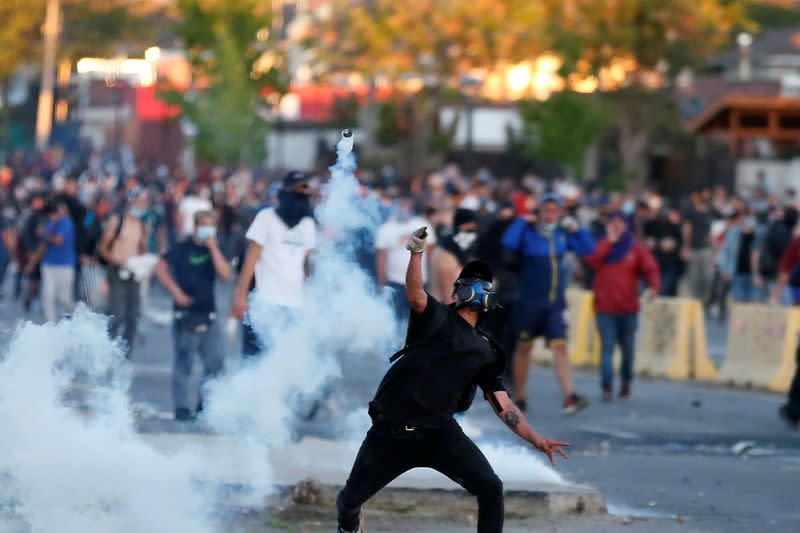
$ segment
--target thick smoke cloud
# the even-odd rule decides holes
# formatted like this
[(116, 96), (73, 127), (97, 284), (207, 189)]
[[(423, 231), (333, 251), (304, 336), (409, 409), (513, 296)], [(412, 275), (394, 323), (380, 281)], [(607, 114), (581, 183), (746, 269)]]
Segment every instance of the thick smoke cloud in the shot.
[[(276, 312), (255, 293), (251, 299), (251, 321), (270, 347), (262, 357), (228, 373), (207, 387), (203, 424), (231, 445), (225, 456), (210, 461), (207, 453), (192, 447), (191, 437), (183, 448), (165, 453), (153, 449), (137, 434), (128, 396), (130, 373), (120, 346), (107, 337), (107, 319), (82, 307), (70, 318), (54, 324), (36, 325), (25, 321), (15, 331), (0, 361), (0, 425), (5, 431), (0, 443), (0, 502), (13, 502), (15, 511), (37, 533), (84, 533), (89, 531), (122, 533), (161, 532), (211, 533), (230, 530), (210, 516), (219, 480), (233, 479), (252, 487), (251, 501), (258, 502), (271, 491), (273, 479), (264, 447), (281, 447), (294, 439), (298, 412), (341, 374), (341, 357), (385, 357), (403, 338), (385, 298), (375, 293), (373, 281), (357, 267), (352, 255), (359, 238), (374, 232), (379, 222), (379, 206), (359, 194), (359, 185), (354, 176), (355, 161), (346, 144), (340, 142), (338, 158), (316, 214), (321, 234), (302, 308), (290, 314)], [(509, 470), (519, 471), (520, 460), (527, 463), (526, 477), (558, 483), (558, 475), (525, 452), (489, 447), (490, 460), (501, 465), (510, 461)], [(363, 409), (342, 414), (339, 424), (357, 440), (370, 422)], [(75, 382), (80, 382), (82, 410), (74, 405)], [(308, 458), (320, 461), (350, 462), (351, 457)]]
[[(16, 512), (30, 525), (33, 532), (83, 533), (90, 531), (129, 533), (179, 531), (211, 533), (214, 529), (205, 513), (209, 500), (193, 481), (204, 476), (205, 465), (187, 451), (169, 457), (158, 453), (141, 441), (136, 434), (127, 393), (130, 375), (126, 372), (121, 347), (108, 339), (106, 318), (81, 308), (72, 317), (56, 324), (36, 325), (26, 321), (14, 334), (0, 364), (0, 427), (5, 428), (0, 444), (0, 499), (16, 503)], [(82, 378), (86, 415), (67, 405), (64, 396), (73, 392), (76, 375)]]

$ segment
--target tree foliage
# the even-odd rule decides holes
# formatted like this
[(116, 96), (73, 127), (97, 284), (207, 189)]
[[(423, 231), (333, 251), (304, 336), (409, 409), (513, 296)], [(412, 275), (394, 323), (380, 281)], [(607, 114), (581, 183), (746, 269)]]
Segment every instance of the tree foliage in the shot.
[(559, 163), (571, 170), (574, 175), (581, 175), (585, 151), (610, 124), (610, 116), (606, 107), (596, 96), (565, 91), (553, 94), (547, 101), (521, 101), (518, 106), (523, 126), (522, 131), (517, 134), (511, 133), (511, 144), (527, 158)]
[(684, 67), (696, 65), (729, 41), (733, 30), (738, 27), (754, 27), (747, 17), (748, 0), (616, 0), (604, 2), (589, 0), (545, 0), (548, 5), (548, 29), (553, 49), (565, 60), (564, 69), (569, 72), (596, 74), (602, 69), (611, 67), (621, 59), (630, 59), (632, 72), (629, 81), (637, 82), (641, 79), (636, 74), (651, 71), (658, 71), (669, 76), (680, 72)]
[(610, 107), (618, 135), (622, 173), (631, 187), (641, 186), (646, 174), (646, 153), (658, 121), (652, 119), (655, 110), (663, 108), (659, 92), (664, 85), (669, 85), (676, 74), (685, 68), (699, 65), (722, 46), (729, 43), (734, 29), (756, 27), (747, 15), (748, 0), (618, 0), (603, 2), (588, 0), (545, 0), (548, 5), (548, 35), (553, 50), (564, 60), (562, 71), (565, 76), (579, 78), (593, 76), (599, 79), (599, 87)]
[(271, 41), (256, 38), (271, 26), (270, 3), (257, 0), (180, 0), (177, 5), (180, 15), (177, 31), (184, 43), (192, 65), (194, 81), (192, 89), (184, 94), (172, 93), (167, 99), (182, 106), (184, 116), (192, 121), (198, 129), (196, 144), (200, 157), (217, 162), (257, 164), (263, 162), (266, 152), (265, 146), (268, 123), (264, 116), (264, 92), (269, 91), (284, 91), (286, 84), (283, 67), (283, 53), (275, 48)]
[(0, 54), (0, 84), (6, 83), (20, 65), (27, 61), (32, 59), (37, 47), (31, 44), (39, 41), (40, 28), (44, 18), (44, 0), (3, 0), (0, 4)]
[(398, 2), (394, 0), (376, 0), (354, 6), (345, 0), (335, 2), (329, 18), (317, 22), (312, 31), (312, 42), (318, 45), (319, 55), (326, 72), (357, 71), (370, 75), (382, 75), (394, 83), (414, 73), (435, 74), (442, 83), (457, 82), (460, 75), (472, 69), (492, 70), (499, 64), (526, 59), (543, 50), (543, 41), (538, 31), (543, 15), (540, 2), (529, 0), (417, 0), (410, 2)]
[(146, 0), (62, 0), (62, 26), (60, 38), (60, 57), (75, 60), (81, 57), (90, 56), (99, 57), (121, 53), (125, 56), (130, 49), (136, 50), (145, 48), (157, 38), (160, 31), (165, 31), (172, 22), (160, 6)]

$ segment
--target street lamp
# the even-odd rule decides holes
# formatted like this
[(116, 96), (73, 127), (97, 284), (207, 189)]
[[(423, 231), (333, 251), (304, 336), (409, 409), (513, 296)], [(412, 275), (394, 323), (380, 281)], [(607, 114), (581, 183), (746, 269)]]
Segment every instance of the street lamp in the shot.
[(753, 42), (753, 38), (748, 32), (742, 32), (737, 37), (737, 42), (740, 51), (739, 74), (740, 80), (745, 81), (750, 80), (752, 75), (751, 54), (751, 47)]

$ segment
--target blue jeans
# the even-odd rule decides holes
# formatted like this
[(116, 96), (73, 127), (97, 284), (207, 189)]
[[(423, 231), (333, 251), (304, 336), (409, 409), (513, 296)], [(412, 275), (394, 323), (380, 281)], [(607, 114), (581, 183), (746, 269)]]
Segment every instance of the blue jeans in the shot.
[(611, 388), (613, 384), (613, 355), (616, 345), (620, 347), (622, 358), (620, 370), (621, 381), (625, 385), (630, 384), (633, 378), (633, 370), (635, 346), (635, 334), (638, 323), (638, 313), (597, 313), (596, 322), (600, 334), (601, 346), (601, 360), (600, 364), (601, 384), (604, 388)]
[(206, 331), (193, 331), (182, 329), (176, 326), (173, 327), (173, 336), (175, 356), (172, 379), (172, 387), (173, 399), (175, 408), (186, 408), (192, 411), (199, 402), (200, 396), (199, 391), (189, 391), (193, 363), (196, 352), (200, 355), (203, 366), (203, 382), (218, 375), (223, 369), (225, 350), (223, 336), (218, 320), (213, 320)]
[(731, 281), (731, 294), (734, 301), (746, 303), (751, 302), (756, 302), (760, 301), (760, 296), (759, 292), (754, 285), (752, 274), (735, 274)]

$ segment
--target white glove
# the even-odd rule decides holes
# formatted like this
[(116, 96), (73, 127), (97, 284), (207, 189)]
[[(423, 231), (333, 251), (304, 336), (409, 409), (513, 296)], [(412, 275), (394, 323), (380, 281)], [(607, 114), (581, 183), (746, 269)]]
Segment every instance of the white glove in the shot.
[(566, 216), (561, 219), (560, 223), (560, 227), (564, 230), (570, 233), (576, 232), (579, 228), (579, 223), (574, 217), (570, 216)]
[(427, 231), (427, 227), (425, 226), (416, 230), (410, 235), (408, 243), (406, 247), (410, 252), (414, 254), (424, 252), (426, 245)]

